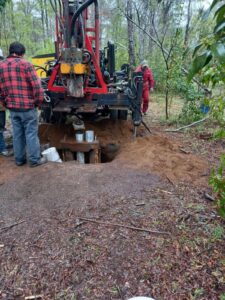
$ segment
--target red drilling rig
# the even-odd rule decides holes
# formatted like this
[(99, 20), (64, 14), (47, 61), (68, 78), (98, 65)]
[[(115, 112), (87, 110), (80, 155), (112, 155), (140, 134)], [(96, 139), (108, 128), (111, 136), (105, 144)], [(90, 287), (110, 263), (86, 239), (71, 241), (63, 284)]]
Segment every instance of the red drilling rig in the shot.
[(128, 111), (132, 112), (131, 114), (134, 126), (138, 126), (142, 122), (141, 109), (141, 99), (143, 83), (142, 74), (138, 73), (134, 73), (130, 76), (129, 65), (125, 64), (122, 66), (120, 71), (115, 71), (115, 47), (113, 43), (109, 42), (103, 50), (100, 49), (100, 41), (99, 34), (100, 30), (99, 17), (99, 7), (98, 0), (51, 0), (51, 5), (55, 13), (56, 21), (55, 59), (48, 64), (44, 70), (46, 77), (41, 80), (46, 93), (41, 115), (44, 122), (51, 123), (65, 122), (68, 116), (74, 115), (83, 120), (86, 118), (93, 120), (100, 116), (126, 120), (128, 116)]

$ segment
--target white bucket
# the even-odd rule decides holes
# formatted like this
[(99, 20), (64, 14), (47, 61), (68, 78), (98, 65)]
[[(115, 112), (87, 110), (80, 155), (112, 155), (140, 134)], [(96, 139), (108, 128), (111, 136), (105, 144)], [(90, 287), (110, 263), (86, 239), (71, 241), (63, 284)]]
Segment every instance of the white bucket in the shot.
[(83, 133), (76, 133), (75, 136), (77, 142), (83, 142), (84, 138), (84, 137)]
[(77, 160), (80, 164), (84, 164), (85, 163), (85, 159), (84, 152), (77, 152)]
[(85, 132), (85, 140), (88, 142), (93, 142), (94, 140), (94, 131), (90, 130), (86, 131)]
[(49, 148), (43, 151), (42, 153), (43, 157), (44, 157), (48, 160), (46, 161), (57, 162), (62, 162), (62, 160), (61, 160), (59, 155), (55, 147), (50, 147), (52, 148)]

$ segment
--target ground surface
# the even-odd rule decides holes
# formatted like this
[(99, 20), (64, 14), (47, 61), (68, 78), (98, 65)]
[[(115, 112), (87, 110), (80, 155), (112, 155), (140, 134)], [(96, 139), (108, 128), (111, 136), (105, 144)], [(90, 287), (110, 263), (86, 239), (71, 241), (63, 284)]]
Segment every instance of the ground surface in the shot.
[(93, 128), (104, 148), (109, 144), (120, 144), (119, 150), (115, 159), (109, 163), (94, 165), (80, 165), (74, 162), (66, 162), (62, 164), (50, 163), (36, 168), (16, 167), (12, 158), (0, 158), (0, 300), (23, 299), (28, 296), (40, 295), (39, 299), (89, 299), (93, 300), (124, 299), (139, 295), (150, 296), (158, 300), (163, 299), (224, 299), (225, 291), (225, 271), (224, 222), (218, 216), (212, 203), (205, 198), (204, 193), (211, 193), (207, 183), (210, 168), (218, 163), (219, 154), (224, 151), (223, 143), (200, 139), (199, 135), (193, 130), (183, 133), (173, 133), (165, 132), (165, 127), (159, 125), (154, 103), (153, 110), (145, 119), (152, 132), (151, 136), (141, 127), (137, 139), (133, 139), (130, 125), (123, 122), (119, 124), (103, 120)]

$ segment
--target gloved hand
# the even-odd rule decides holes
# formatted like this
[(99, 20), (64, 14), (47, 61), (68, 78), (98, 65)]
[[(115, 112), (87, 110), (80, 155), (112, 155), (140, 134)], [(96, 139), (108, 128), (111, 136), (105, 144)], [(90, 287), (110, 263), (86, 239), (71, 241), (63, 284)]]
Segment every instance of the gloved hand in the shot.
[(153, 92), (154, 90), (154, 88), (152, 86), (150, 89), (150, 92)]

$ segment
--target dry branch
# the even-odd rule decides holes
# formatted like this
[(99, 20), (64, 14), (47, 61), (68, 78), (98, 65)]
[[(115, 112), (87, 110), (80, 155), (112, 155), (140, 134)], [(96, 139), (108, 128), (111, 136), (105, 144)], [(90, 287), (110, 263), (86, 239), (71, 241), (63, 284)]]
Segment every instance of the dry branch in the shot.
[(1, 228), (0, 229), (1, 233), (2, 232), (5, 230), (10, 229), (25, 222), (25, 220), (22, 220), (22, 221), (15, 223), (14, 223), (10, 225), (5, 226)]
[(200, 120), (194, 122), (188, 125), (175, 129), (172, 130), (168, 129), (164, 130), (167, 132), (176, 132), (184, 129), (187, 128), (194, 126), (202, 122), (203, 122), (209, 118), (208, 116)]
[[(169, 55), (169, 51), (163, 47), (162, 46), (159, 41), (154, 38), (153, 35), (152, 35), (139, 25), (124, 12), (122, 8), (119, 8), (120, 10), (127, 19), (131, 22), (138, 28), (141, 30), (161, 49), (163, 55)], [(206, 92), (206, 93), (211, 94), (211, 90), (210, 90), (205, 86), (198, 80), (194, 77), (192, 79), (193, 83), (194, 82), (202, 89)], [(183, 67), (181, 67), (182, 72), (186, 75), (188, 75), (188, 70)]]
[(99, 221), (92, 219), (87, 218), (79, 217), (79, 219), (89, 222), (95, 223), (107, 226), (114, 226), (119, 227), (126, 228), (138, 231), (142, 231), (155, 234), (161, 234), (170, 235), (170, 233), (162, 231), (158, 231), (146, 229), (147, 228), (142, 228), (131, 226), (115, 223)]

